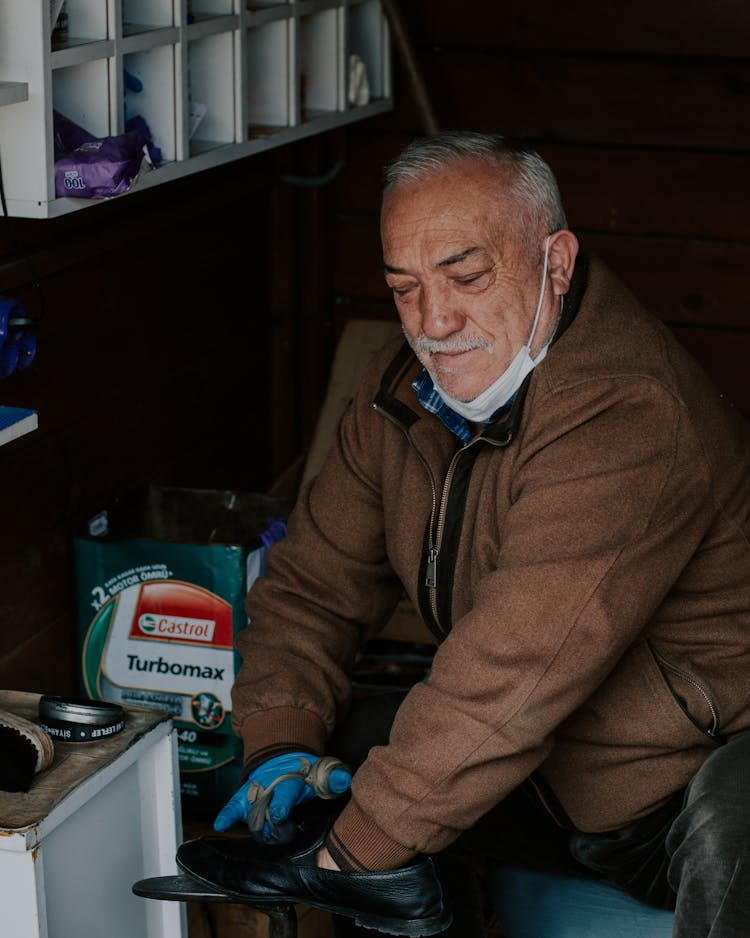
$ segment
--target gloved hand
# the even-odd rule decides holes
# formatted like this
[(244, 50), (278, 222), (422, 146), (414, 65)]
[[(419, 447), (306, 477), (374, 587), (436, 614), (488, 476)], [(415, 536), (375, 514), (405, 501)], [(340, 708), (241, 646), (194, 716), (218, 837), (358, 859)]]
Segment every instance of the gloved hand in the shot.
[(330, 756), (320, 757), (304, 752), (293, 752), (273, 757), (256, 768), (221, 810), (214, 821), (214, 830), (221, 832), (228, 830), (233, 824), (246, 821), (253, 835), (264, 842), (286, 842), (293, 837), (293, 821), (285, 824), (293, 807), (317, 797), (328, 799), (340, 796), (350, 788), (351, 772), (341, 761)]

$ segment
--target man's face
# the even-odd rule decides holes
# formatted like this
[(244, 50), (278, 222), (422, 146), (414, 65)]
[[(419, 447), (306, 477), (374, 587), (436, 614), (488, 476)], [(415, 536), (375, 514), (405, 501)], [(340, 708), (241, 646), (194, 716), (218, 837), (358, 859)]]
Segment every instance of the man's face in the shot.
[[(420, 360), (444, 390), (457, 399), (467, 401), (476, 398), (500, 376), (529, 337), (541, 285), (543, 234), (532, 258), (513, 229), (513, 203), (503, 194), (502, 179), (497, 170), (475, 159), (462, 159), (416, 183), (397, 183), (386, 196), (380, 221), (386, 280), (392, 291), (405, 334)], [(548, 286), (532, 348), (532, 355), (540, 349), (554, 324), (556, 302)]]

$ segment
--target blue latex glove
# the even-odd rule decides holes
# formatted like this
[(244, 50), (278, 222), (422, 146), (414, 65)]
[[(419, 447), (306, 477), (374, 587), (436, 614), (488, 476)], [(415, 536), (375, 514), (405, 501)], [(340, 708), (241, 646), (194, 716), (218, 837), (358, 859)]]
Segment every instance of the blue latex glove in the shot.
[[(304, 752), (294, 752), (273, 757), (256, 768), (220, 811), (214, 822), (214, 829), (219, 832), (226, 831), (236, 823), (249, 823), (256, 838), (266, 842), (278, 842), (290, 839), (293, 833), (283, 826), (293, 808), (315, 797), (334, 798), (346, 793), (351, 783), (351, 773), (343, 764), (325, 757), (322, 763), (320, 757)], [(290, 773), (306, 773), (309, 768), (308, 778), (294, 777), (277, 781), (280, 777)], [(250, 816), (256, 803), (254, 826)], [(273, 785), (270, 797), (267, 791)], [(269, 801), (263, 809), (263, 800)], [(263, 820), (260, 828), (258, 817)], [(262, 809), (262, 813), (258, 816), (257, 811)]]

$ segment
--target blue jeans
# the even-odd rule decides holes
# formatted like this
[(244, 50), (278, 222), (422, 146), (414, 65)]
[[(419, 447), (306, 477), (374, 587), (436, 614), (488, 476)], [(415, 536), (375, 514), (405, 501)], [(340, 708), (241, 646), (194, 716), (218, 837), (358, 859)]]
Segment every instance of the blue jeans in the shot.
[(562, 876), (508, 866), (496, 866), (489, 871), (490, 897), (506, 938), (673, 938), (674, 912), (653, 908), (637, 901), (622, 889), (605, 882), (589, 878)]

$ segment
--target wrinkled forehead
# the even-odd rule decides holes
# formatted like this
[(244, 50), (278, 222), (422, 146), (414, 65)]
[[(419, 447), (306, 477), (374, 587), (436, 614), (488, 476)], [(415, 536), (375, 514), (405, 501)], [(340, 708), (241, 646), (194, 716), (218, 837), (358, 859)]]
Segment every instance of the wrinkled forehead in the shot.
[(460, 160), (415, 180), (402, 180), (392, 186), (384, 197), (381, 215), (381, 235), (385, 254), (402, 248), (419, 239), (432, 240), (466, 246), (473, 244), (502, 243), (514, 232), (514, 200), (501, 170), (479, 161)]

